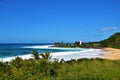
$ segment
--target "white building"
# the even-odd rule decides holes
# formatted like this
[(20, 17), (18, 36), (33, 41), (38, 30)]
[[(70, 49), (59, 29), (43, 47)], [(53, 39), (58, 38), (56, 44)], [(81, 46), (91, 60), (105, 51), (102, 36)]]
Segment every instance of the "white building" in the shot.
[(80, 41), (79, 43), (81, 46), (82, 42), (82, 41)]

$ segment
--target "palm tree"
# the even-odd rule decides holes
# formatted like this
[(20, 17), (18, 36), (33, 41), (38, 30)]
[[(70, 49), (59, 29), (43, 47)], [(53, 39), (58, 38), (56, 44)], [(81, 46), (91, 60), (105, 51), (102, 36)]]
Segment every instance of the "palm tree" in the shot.
[(32, 53), (34, 58), (36, 59), (40, 59), (39, 54), (36, 50), (35, 50), (34, 49)]
[(48, 61), (50, 60), (52, 56), (51, 56), (49, 52), (45, 52), (42, 54), (40, 54), (43, 60)]

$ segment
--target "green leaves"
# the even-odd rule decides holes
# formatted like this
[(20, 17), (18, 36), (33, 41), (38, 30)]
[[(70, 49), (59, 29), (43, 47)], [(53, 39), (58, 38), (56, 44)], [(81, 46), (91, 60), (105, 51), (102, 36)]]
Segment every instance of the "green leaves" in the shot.
[(42, 55), (44, 55), (44, 60), (43, 59), (33, 60), (23, 60), (17, 56), (16, 59), (9, 63), (6, 63), (0, 62), (0, 80), (119, 80), (120, 78), (120, 61), (105, 60), (99, 59), (80, 59), (76, 61), (72, 60), (68, 62), (64, 61), (64, 63), (62, 63), (54, 61), (48, 63), (46, 60), (48, 60), (48, 57), (46, 58), (45, 56), (50, 56), (49, 53), (46, 52)]
[(36, 50), (35, 50), (34, 49), (32, 53), (34, 58), (36, 59), (40, 59), (39, 54)]
[[(34, 58), (34, 59), (38, 60), (39, 59), (46, 60), (44, 61), (48, 61), (52, 58), (52, 54), (51, 56), (49, 52), (44, 52), (41, 54), (40, 54), (35, 50), (34, 49), (32, 53)], [(41, 57), (41, 58), (40, 59), (40, 57)]]
[(45, 52), (39, 55), (41, 56), (43, 60), (48, 61), (49, 61), (52, 57), (49, 52)]

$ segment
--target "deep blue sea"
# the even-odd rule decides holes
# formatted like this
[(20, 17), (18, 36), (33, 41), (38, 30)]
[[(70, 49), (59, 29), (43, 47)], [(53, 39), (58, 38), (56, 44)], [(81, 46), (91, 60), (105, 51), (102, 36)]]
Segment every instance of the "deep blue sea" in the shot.
[(40, 46), (38, 47), (43, 46), (52, 45), (54, 44), (47, 43), (43, 43), (29, 44), (31, 43), (27, 44), (29, 43), (25, 44), (26, 43), (17, 44), (13, 43), (15, 44), (0, 44), (0, 58), (10, 57), (22, 55), (31, 54), (33, 50), (36, 50), (40, 53), (42, 53), (46, 51), (47, 52), (63, 52), (68, 51), (72, 51), (74, 50), (62, 49), (54, 49), (40, 48), (36, 48), (37, 45), (37, 47)]

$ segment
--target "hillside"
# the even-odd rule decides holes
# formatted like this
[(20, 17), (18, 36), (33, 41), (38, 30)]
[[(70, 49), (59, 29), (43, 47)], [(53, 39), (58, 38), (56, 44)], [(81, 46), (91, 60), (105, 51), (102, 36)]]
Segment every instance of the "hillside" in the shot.
[(120, 31), (119, 33), (115, 33), (115, 34), (109, 37), (109, 38), (102, 41), (100, 41), (101, 48), (102, 47), (109, 47), (116, 48), (120, 48)]
[(55, 44), (56, 47), (76, 47), (89, 48), (98, 48), (109, 47), (116, 48), (120, 48), (120, 32), (116, 33), (108, 38), (104, 40), (97, 42), (82, 42), (81, 46), (79, 41), (77, 41), (73, 43), (69, 43), (57, 42)]

